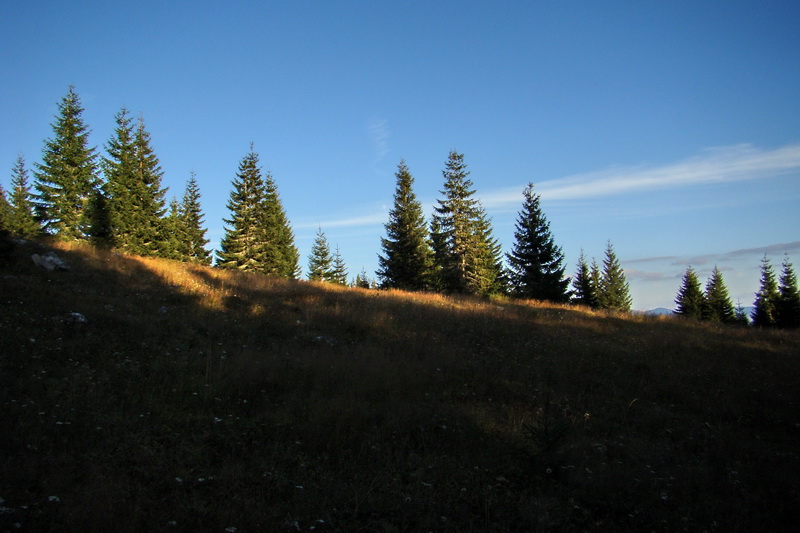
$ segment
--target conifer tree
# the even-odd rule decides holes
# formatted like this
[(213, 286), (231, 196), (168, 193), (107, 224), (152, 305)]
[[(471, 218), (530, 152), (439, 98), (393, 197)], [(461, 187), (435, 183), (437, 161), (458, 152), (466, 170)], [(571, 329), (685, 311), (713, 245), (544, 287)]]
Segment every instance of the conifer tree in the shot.
[(441, 192), (445, 198), (439, 199), (433, 216), (431, 240), (434, 246), (434, 255), (440, 275), (439, 285), (447, 292), (459, 292), (473, 294), (490, 294), (502, 290), (503, 286), (501, 253), (499, 245), (492, 235), (490, 223), (479, 200), (473, 198), (474, 192), (462, 155), (454, 151), (449, 154), (443, 174), (445, 179), (444, 188)]
[(715, 266), (707, 283), (705, 293), (705, 298), (706, 304), (703, 318), (711, 321), (729, 324), (734, 322), (735, 311), (722, 275), (719, 269)]
[(689, 266), (684, 274), (678, 294), (675, 301), (676, 305), (675, 314), (689, 318), (700, 320), (704, 318), (704, 311), (707, 305), (706, 298), (701, 288), (700, 282), (693, 268)]
[(594, 308), (596, 305), (595, 287), (592, 281), (592, 275), (588, 264), (587, 264), (584, 252), (581, 250), (578, 262), (576, 274), (572, 279), (572, 303), (576, 305), (581, 305)]
[(241, 160), (237, 174), (233, 181), (233, 186), (227, 206), (231, 213), (231, 219), (223, 219), (226, 225), (225, 234), (220, 244), (220, 248), (217, 252), (217, 267), (230, 268), (246, 271), (261, 272), (265, 261), (264, 232), (264, 212), (265, 185), (258, 165), (259, 159), (251, 144), (250, 152)]
[(737, 325), (744, 326), (748, 326), (750, 322), (749, 318), (745, 310), (740, 301), (738, 301), (734, 314), (734, 318), (732, 323)]
[(366, 270), (362, 268), (361, 272), (357, 275), (354, 281), (353, 286), (359, 288), (368, 289), (372, 288), (372, 284), (369, 278), (368, 278)]
[(540, 206), (540, 195), (533, 193), (533, 184), (529, 183), (523, 192), (523, 205), (516, 222), (515, 239), (512, 251), (506, 255), (509, 266), (509, 283), (514, 294), (519, 297), (565, 303), (569, 300), (569, 278), (564, 276), (565, 268), (563, 264), (564, 257), (561, 248), (554, 243), (549, 224)]
[(597, 293), (598, 301), (598, 306), (602, 309), (614, 311), (621, 311), (625, 312), (630, 311), (632, 303), (628, 284), (624, 272), (609, 240), (607, 245), (603, 267), (603, 271), (600, 280)]
[(333, 281), (334, 277), (334, 259), (331, 253), (326, 235), (320, 227), (318, 231), (310, 253), (308, 267), (308, 281)]
[(330, 281), (340, 285), (347, 285), (348, 281), (348, 274), (345, 262), (340, 252), (338, 245), (333, 255), (333, 266)]
[(8, 232), (9, 228), (8, 226), (11, 215), (12, 207), (7, 198), (6, 193), (4, 189), (0, 183), (0, 231)]
[(181, 215), (181, 204), (174, 196), (169, 203), (168, 212), (162, 222), (164, 233), (164, 238), (161, 244), (161, 251), (160, 256), (164, 258), (184, 262), (189, 262), (189, 250), (186, 224)]
[(32, 238), (41, 234), (41, 227), (35, 217), (33, 200), (23, 156), (20, 154), (12, 170), (11, 189), (9, 197), (10, 210), (7, 225), (10, 232), (24, 238)]
[(430, 246), (427, 241), (427, 229), (421, 203), (417, 199), (413, 189), (414, 180), (405, 163), (401, 159), (396, 174), (396, 187), (393, 207), (389, 214), (390, 220), (385, 226), (387, 236), (380, 239), (384, 255), (378, 255), (379, 267), (377, 274), (381, 280), (381, 288), (394, 288), (413, 291), (431, 288), (432, 265), (433, 257)]
[(761, 261), (761, 271), (760, 289), (756, 294), (756, 298), (751, 316), (753, 325), (763, 327), (775, 326), (777, 320), (776, 309), (780, 295), (773, 268), (766, 254)]
[(123, 108), (115, 116), (116, 127), (112, 136), (106, 144), (107, 157), (103, 157), (102, 164), (105, 180), (103, 187), (108, 214), (109, 230), (109, 245), (130, 252), (138, 251), (138, 247), (135, 239), (137, 219), (137, 206), (139, 202), (139, 193), (135, 173), (136, 168), (133, 125), (127, 109)]
[(263, 207), (264, 215), (264, 232), (265, 256), (262, 271), (269, 274), (292, 279), (298, 278), (300, 274), (299, 259), (299, 252), (294, 243), (294, 235), (283, 207), (278, 192), (276, 183), (268, 171), (265, 180)]
[(83, 108), (73, 86), (70, 86), (67, 94), (58, 105), (58, 114), (53, 125), (54, 137), (45, 141), (42, 157), (42, 163), (36, 165), (38, 171), (34, 173), (36, 194), (34, 196), (36, 215), (46, 233), (53, 235), (62, 240), (88, 239), (92, 234), (89, 204), (99, 184), (96, 174), (96, 158), (95, 149), (89, 147), (88, 138), (89, 132), (82, 118)]
[(786, 255), (782, 264), (782, 273), (780, 277), (779, 292), (778, 298), (776, 304), (776, 325), (780, 327), (789, 328), (795, 328), (800, 327), (800, 292), (798, 292), (798, 287), (797, 278), (792, 265), (789, 261), (788, 255)]
[(178, 217), (181, 226), (182, 248), (181, 252), (186, 261), (207, 265), (211, 265), (211, 252), (205, 248), (209, 241), (206, 237), (207, 230), (204, 226), (204, 216), (200, 202), (201, 196), (195, 173), (191, 171), (182, 200), (178, 207)]
[(166, 195), (167, 189), (160, 187), (163, 175), (158, 158), (151, 145), (151, 138), (149, 133), (145, 128), (143, 119), (140, 115), (134, 134), (133, 142), (134, 146), (135, 178), (135, 190), (139, 195), (139, 202), (134, 204), (136, 226), (134, 230), (135, 240), (133, 252), (142, 255), (169, 255), (169, 251), (165, 247), (166, 236), (163, 226), (163, 218), (166, 213)]

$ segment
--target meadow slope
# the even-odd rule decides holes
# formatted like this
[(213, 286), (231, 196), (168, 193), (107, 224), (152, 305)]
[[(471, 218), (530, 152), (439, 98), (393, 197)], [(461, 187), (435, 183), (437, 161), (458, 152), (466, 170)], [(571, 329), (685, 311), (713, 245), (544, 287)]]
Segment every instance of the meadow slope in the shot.
[[(0, 531), (434, 531), (624, 530), (697, 531), (793, 530), (800, 518), (800, 333), (725, 327), (677, 319), (605, 314), (584, 309), (538, 303), (363, 290), (284, 280), (118, 254), (83, 246), (27, 242), (0, 258)], [(31, 263), (30, 254), (47, 252), (50, 245), (72, 268), (51, 273)]]

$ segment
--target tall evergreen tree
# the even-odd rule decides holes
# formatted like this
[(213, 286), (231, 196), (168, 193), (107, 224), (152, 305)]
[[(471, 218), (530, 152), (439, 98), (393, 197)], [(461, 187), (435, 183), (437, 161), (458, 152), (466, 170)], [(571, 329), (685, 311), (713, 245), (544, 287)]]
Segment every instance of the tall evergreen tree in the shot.
[(434, 245), (434, 255), (440, 275), (439, 285), (447, 292), (460, 292), (474, 294), (489, 294), (502, 290), (502, 259), (499, 245), (492, 235), (490, 223), (479, 200), (473, 198), (474, 192), (462, 155), (454, 151), (449, 154), (443, 174), (445, 179), (444, 188), (441, 192), (445, 197), (438, 200), (433, 217), (431, 239)]
[(9, 200), (11, 208), (7, 225), (10, 232), (24, 238), (31, 238), (41, 234), (41, 227), (35, 217), (33, 200), (23, 156), (20, 154), (12, 170), (11, 189)]
[(706, 304), (704, 314), (704, 318), (711, 321), (729, 324), (734, 322), (735, 315), (735, 311), (722, 275), (719, 269), (715, 266), (709, 279), (706, 286), (705, 295)]
[(292, 230), (278, 193), (277, 186), (269, 171), (265, 179), (264, 198), (263, 202), (264, 214), (264, 239), (266, 254), (264, 260), (263, 272), (274, 275), (292, 279), (298, 278), (300, 274), (299, 259), (299, 252), (294, 243), (294, 234)]
[(569, 278), (564, 276), (565, 270), (563, 264), (564, 258), (561, 248), (554, 243), (549, 224), (540, 206), (540, 195), (533, 193), (533, 184), (529, 183), (523, 192), (523, 205), (516, 222), (515, 239), (512, 251), (506, 255), (509, 266), (509, 280), (513, 293), (520, 297), (563, 303), (569, 302)]
[(778, 286), (773, 268), (766, 254), (761, 261), (761, 277), (759, 290), (756, 294), (756, 298), (751, 316), (753, 325), (763, 327), (775, 326), (777, 319), (777, 314), (776, 309), (780, 295), (778, 290)]
[(135, 237), (138, 220), (139, 187), (136, 181), (136, 162), (133, 125), (127, 109), (123, 108), (115, 115), (116, 127), (112, 136), (106, 144), (107, 157), (103, 157), (102, 164), (105, 180), (103, 187), (109, 220), (109, 244), (125, 251), (134, 252), (139, 250)]
[(46, 233), (51, 234), (62, 240), (88, 239), (92, 234), (90, 212), (87, 208), (99, 184), (96, 174), (96, 156), (95, 149), (89, 147), (88, 138), (89, 132), (82, 118), (83, 108), (73, 86), (70, 86), (68, 93), (58, 105), (59, 114), (53, 124), (54, 138), (46, 140), (42, 156), (42, 163), (36, 165), (38, 172), (34, 172), (36, 193), (34, 200), (37, 217)]
[(348, 285), (348, 272), (343, 257), (340, 252), (338, 244), (333, 255), (333, 266), (330, 281), (340, 285)]
[(377, 274), (381, 280), (381, 288), (395, 288), (405, 290), (422, 290), (431, 288), (432, 265), (433, 257), (427, 238), (427, 229), (421, 203), (417, 199), (413, 189), (414, 180), (405, 163), (401, 159), (396, 174), (396, 187), (393, 207), (389, 214), (390, 220), (385, 226), (387, 236), (380, 239), (384, 255), (378, 255), (379, 267)]
[(581, 250), (575, 276), (572, 279), (572, 303), (576, 305), (581, 305), (593, 308), (597, 306), (596, 295), (596, 287), (592, 277), (592, 273), (588, 264), (583, 250)]
[(12, 207), (7, 197), (4, 189), (0, 183), (0, 231), (9, 232), (9, 222), (11, 215)]
[(309, 258), (308, 269), (308, 281), (327, 281), (329, 282), (334, 280), (334, 261), (326, 235), (320, 227), (314, 241)]
[(601, 309), (626, 312), (631, 310), (632, 302), (629, 287), (624, 272), (609, 240), (606, 248), (605, 257), (603, 264), (603, 270), (597, 293), (598, 299), (598, 304)]
[(703, 319), (705, 309), (707, 305), (706, 298), (701, 288), (700, 280), (691, 266), (685, 271), (677, 297), (675, 301), (676, 305), (675, 314), (699, 320)]
[(164, 246), (166, 239), (163, 223), (163, 218), (166, 213), (166, 195), (167, 189), (161, 187), (163, 173), (161, 169), (159, 160), (151, 145), (151, 136), (145, 128), (141, 115), (134, 132), (135, 190), (139, 195), (138, 201), (135, 205), (135, 219), (137, 223), (134, 229), (135, 241), (135, 253), (143, 255), (170, 255)]
[(778, 291), (779, 295), (776, 304), (776, 326), (787, 328), (795, 328), (800, 327), (800, 293), (798, 289), (797, 277), (787, 254), (782, 264), (782, 272)]
[(232, 268), (247, 271), (261, 272), (265, 261), (264, 235), (263, 231), (265, 186), (258, 164), (259, 158), (251, 146), (250, 152), (241, 159), (238, 172), (233, 181), (233, 188), (227, 206), (231, 213), (231, 219), (223, 219), (226, 225), (225, 234), (220, 244), (220, 249), (217, 253), (217, 266), (224, 268)]
[(178, 216), (182, 227), (183, 247), (182, 251), (186, 261), (207, 265), (211, 265), (211, 252), (205, 248), (209, 241), (206, 237), (207, 230), (204, 226), (204, 216), (200, 202), (201, 196), (195, 173), (191, 172), (182, 200), (178, 207)]
[(181, 204), (174, 196), (170, 201), (167, 214), (162, 221), (164, 237), (161, 243), (161, 249), (160, 256), (164, 258), (184, 262), (189, 262), (189, 249), (187, 231), (187, 227), (181, 213)]

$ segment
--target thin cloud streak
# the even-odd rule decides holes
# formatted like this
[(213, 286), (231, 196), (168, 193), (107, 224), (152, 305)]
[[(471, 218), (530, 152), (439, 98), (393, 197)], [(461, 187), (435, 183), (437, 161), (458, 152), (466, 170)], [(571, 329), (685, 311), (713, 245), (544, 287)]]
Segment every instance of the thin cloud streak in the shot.
[[(534, 184), (536, 193), (546, 200), (568, 200), (585, 199), (639, 192), (728, 182), (765, 179), (800, 171), (800, 144), (794, 144), (771, 150), (761, 150), (748, 143), (707, 149), (702, 154), (675, 163), (657, 167), (615, 167), (605, 170), (574, 175)], [(500, 208), (510, 204), (520, 204), (522, 197), (523, 186), (516, 188), (506, 188), (492, 192), (484, 196), (484, 206)]]
[(308, 222), (296, 224), (295, 228), (300, 229), (304, 229), (322, 227), (324, 231), (326, 228), (343, 227), (374, 226), (385, 224), (388, 219), (388, 213), (382, 212), (365, 215), (357, 217), (351, 217), (340, 219), (334, 219), (318, 222)]
[(369, 135), (372, 141), (374, 152), (374, 163), (378, 163), (385, 157), (389, 150), (388, 145), (389, 132), (386, 119), (381, 119), (376, 117), (371, 120), (368, 126)]
[(671, 266), (702, 265), (708, 264), (713, 262), (730, 261), (745, 258), (752, 258), (765, 255), (771, 256), (795, 253), (800, 251), (800, 241), (785, 243), (778, 243), (755, 248), (740, 249), (726, 252), (701, 255), (680, 257), (681, 256), (667, 256), (647, 257), (621, 261), (625, 264), (658, 263), (667, 263)]

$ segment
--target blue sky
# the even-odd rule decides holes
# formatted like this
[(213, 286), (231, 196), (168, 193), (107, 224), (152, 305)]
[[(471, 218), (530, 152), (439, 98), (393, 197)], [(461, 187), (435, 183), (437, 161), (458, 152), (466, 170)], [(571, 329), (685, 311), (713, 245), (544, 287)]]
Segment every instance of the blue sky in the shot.
[(493, 221), (495, 235), (509, 251), (525, 184), (532, 181), (572, 274), (581, 250), (600, 261), (609, 238), (627, 273), (635, 308), (671, 307), (687, 265), (695, 267), (703, 282), (716, 264), (722, 271), (734, 302), (750, 305), (758, 285), (760, 260), (766, 252), (778, 269), (785, 253), (800, 267), (800, 6), (797, 2), (636, 2), (421, 2), (347, 1), (225, 2), (140, 1), (2, 2), (0, 13), (0, 182), (7, 188), (16, 156), (22, 152), (30, 169), (39, 159), (59, 102), (73, 83), (82, 100), (93, 143), (101, 153), (114, 128), (114, 115), (123, 106), (143, 116), (163, 168), (170, 195), (180, 196), (191, 171), (197, 174), (212, 246), (221, 239), (231, 181), (251, 142), (275, 180), (294, 229), (304, 268), (318, 225), (338, 245), (353, 277), (364, 267), (372, 277), (394, 191), (396, 166), (402, 157), (415, 177), (415, 191), (429, 212), (440, 193), (444, 164), (451, 149), (463, 153), (477, 192)]

